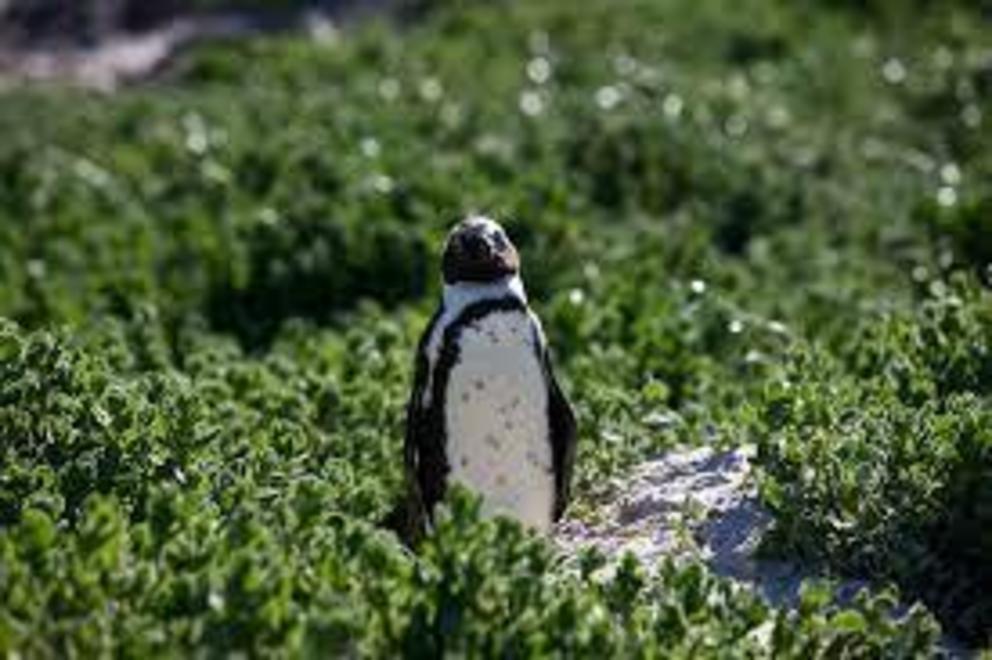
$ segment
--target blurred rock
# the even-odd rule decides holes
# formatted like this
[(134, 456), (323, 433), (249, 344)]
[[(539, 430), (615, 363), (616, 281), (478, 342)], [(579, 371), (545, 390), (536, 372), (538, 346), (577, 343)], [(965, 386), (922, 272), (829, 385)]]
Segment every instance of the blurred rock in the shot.
[(0, 81), (64, 81), (109, 92), (126, 82), (144, 79), (160, 70), (178, 50), (192, 42), (220, 38), (230, 38), (270, 32), (301, 31), (323, 38), (332, 33), (337, 22), (393, 8), (392, 0), (156, 0), (152, 2), (140, 0), (0, 0)]

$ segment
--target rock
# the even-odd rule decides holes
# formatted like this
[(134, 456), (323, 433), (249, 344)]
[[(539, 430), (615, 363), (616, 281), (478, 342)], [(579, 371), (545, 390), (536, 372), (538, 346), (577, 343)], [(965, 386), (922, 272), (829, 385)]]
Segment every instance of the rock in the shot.
[[(618, 495), (604, 505), (598, 523), (588, 524), (578, 521), (565, 521), (557, 528), (556, 541), (566, 552), (573, 553), (586, 546), (595, 546), (610, 559), (615, 559), (630, 551), (648, 567), (667, 557), (701, 560), (714, 573), (751, 586), (775, 606), (791, 606), (796, 604), (802, 580), (819, 576), (816, 571), (793, 562), (757, 558), (756, 553), (763, 535), (772, 523), (772, 518), (759, 501), (751, 471), (754, 447), (745, 446), (723, 451), (708, 447), (678, 448), (636, 467), (618, 489)], [(839, 600), (847, 600), (868, 583), (860, 579), (841, 582), (837, 591)]]
[[(804, 580), (827, 577), (822, 572), (798, 562), (758, 558), (756, 554), (763, 535), (772, 523), (772, 517), (759, 501), (751, 469), (755, 451), (753, 447), (745, 446), (719, 452), (710, 447), (678, 448), (634, 468), (628, 478), (617, 484), (616, 496), (602, 504), (594, 523), (572, 520), (562, 521), (556, 531), (555, 540), (565, 553), (574, 556), (582, 549), (591, 546), (600, 550), (608, 559), (606, 570), (610, 571), (624, 553), (631, 552), (648, 568), (667, 557), (701, 561), (715, 574), (729, 578), (759, 592), (772, 606), (792, 608), (798, 603), (800, 588)], [(838, 603), (847, 603), (871, 583), (861, 578), (835, 581), (835, 598)], [(966, 657), (968, 652), (959, 642), (945, 635), (941, 642), (942, 651), (949, 657)], [(902, 603), (891, 613), (895, 619), (905, 614), (909, 607)]]

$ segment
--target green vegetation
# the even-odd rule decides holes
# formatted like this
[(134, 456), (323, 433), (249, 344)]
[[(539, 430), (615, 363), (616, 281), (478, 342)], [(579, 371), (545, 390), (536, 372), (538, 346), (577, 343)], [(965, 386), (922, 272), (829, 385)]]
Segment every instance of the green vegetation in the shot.
[(189, 54), (164, 81), (107, 97), (60, 89), (9, 90), (0, 99), (0, 542), (0, 651), (30, 656), (182, 654), (189, 650), (432, 655), (442, 648), (471, 655), (539, 655), (569, 647), (577, 655), (927, 656), (935, 639), (934, 621), (917, 609), (901, 627), (887, 620), (891, 596), (866, 597), (843, 610), (812, 586), (796, 613), (779, 612), (695, 566), (640, 567), (627, 561), (609, 578), (591, 553), (569, 561), (506, 522), (478, 522), (470, 497), (454, 496), (449, 519), (415, 558), (377, 524), (400, 491), (402, 418), (414, 344), (438, 296), (436, 250), (448, 225), (469, 209), (505, 217), (582, 423), (575, 516), (588, 515), (606, 478), (675, 443), (757, 443), (762, 496), (777, 520), (766, 550), (899, 587), (905, 598), (922, 600), (943, 626), (978, 647), (992, 642), (992, 297), (988, 264), (992, 256), (992, 35), (980, 3), (594, 0), (588, 2), (414, 3), (407, 25), (369, 24), (327, 41), (287, 37), (210, 45)]

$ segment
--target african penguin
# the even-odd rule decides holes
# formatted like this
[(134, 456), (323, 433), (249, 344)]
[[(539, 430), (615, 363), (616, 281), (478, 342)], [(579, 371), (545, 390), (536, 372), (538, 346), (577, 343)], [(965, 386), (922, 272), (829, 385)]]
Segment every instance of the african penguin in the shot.
[(567, 506), (576, 440), (576, 418), (554, 375), (546, 341), (538, 318), (529, 308), (520, 274), (518, 253), (501, 226), (490, 218), (471, 216), (456, 225), (447, 238), (442, 260), (443, 300), (421, 337), (416, 357), (414, 385), (407, 409), (405, 458), (412, 510), (416, 509), (422, 522), (430, 522), (435, 504), (443, 498), (447, 483), (459, 482), (482, 496), (483, 515), (507, 515), (538, 531), (548, 532)]

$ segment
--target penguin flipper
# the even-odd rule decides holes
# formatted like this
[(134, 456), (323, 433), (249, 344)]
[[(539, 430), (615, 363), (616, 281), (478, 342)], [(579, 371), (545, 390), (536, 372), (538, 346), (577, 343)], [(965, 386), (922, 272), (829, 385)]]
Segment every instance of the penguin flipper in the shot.
[(555, 498), (553, 512), (553, 521), (557, 522), (562, 516), (570, 500), (571, 482), (575, 458), (577, 439), (577, 423), (573, 408), (564, 394), (556, 378), (549, 351), (546, 345), (543, 350), (542, 363), (549, 389), (548, 414), (553, 465), (555, 477)]
[(429, 495), (433, 489), (430, 482), (435, 480), (431, 466), (437, 464), (436, 449), (438, 440), (432, 437), (431, 410), (424, 407), (424, 391), (428, 384), (430, 367), (425, 351), (426, 346), (441, 313), (440, 308), (431, 319), (419, 342), (415, 362), (413, 388), (407, 405), (406, 428), (404, 446), (404, 457), (406, 488), (405, 499), (396, 517), (404, 519), (397, 526), (397, 530), (408, 545), (413, 546), (422, 538), (430, 523), (432, 501), (428, 501), (424, 494)]

